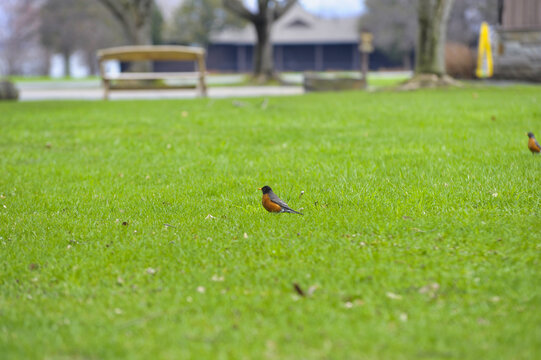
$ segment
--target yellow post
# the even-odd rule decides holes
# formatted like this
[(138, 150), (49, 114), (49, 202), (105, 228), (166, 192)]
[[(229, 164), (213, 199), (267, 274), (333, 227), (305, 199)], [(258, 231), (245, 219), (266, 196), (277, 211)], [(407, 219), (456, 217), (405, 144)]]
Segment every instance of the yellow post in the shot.
[(490, 33), (488, 25), (485, 21), (481, 25), (478, 48), (478, 56), (476, 74), (477, 78), (485, 78), (493, 76), (493, 62), (491, 46), (490, 39)]

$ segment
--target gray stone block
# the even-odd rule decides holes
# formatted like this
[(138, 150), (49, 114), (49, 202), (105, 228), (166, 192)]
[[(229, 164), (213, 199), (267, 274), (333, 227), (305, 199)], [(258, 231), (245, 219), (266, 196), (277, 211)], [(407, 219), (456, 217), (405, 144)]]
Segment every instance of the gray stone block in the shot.
[(19, 96), (19, 92), (18, 90), (13, 83), (7, 80), (1, 80), (0, 83), (0, 101), (3, 100), (18, 100)]

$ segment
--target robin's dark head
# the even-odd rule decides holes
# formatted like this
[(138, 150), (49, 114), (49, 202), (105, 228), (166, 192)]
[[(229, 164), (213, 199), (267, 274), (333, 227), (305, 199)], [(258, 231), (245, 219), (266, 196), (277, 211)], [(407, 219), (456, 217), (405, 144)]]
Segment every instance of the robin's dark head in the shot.
[(265, 186), (261, 188), (259, 188), (260, 191), (261, 189), (263, 194), (267, 194), (271, 192), (273, 190), (269, 187), (271, 186)]
[(527, 135), (529, 138), (534, 138), (534, 134), (532, 132), (528, 132)]

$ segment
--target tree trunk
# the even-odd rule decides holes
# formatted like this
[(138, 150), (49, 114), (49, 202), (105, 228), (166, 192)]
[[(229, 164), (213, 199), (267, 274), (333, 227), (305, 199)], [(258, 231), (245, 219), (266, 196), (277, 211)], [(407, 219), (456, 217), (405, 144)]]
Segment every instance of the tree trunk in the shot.
[(418, 7), (418, 21), (419, 25), (418, 34), (418, 39), (415, 63), (415, 73), (413, 77), (405, 82), (398, 86), (398, 90), (413, 90), (421, 88), (426, 88), (452, 86), (462, 86), (456, 81), (445, 73), (445, 46), (447, 21), (449, 17), (453, 2), (453, 0), (419, 0)]
[(89, 70), (89, 76), (92, 76), (97, 74), (97, 62), (95, 54), (95, 50), (85, 51), (86, 63), (86, 64)]
[(411, 64), (410, 53), (408, 50), (403, 56), (403, 68), (408, 71), (412, 70), (411, 69)]
[(50, 51), (44, 49), (44, 53), (42, 55), (43, 57), (41, 62), (39, 71), (39, 75), (45, 76), (49, 76), (50, 75), (51, 63), (51, 55)]
[[(138, 27), (134, 24), (132, 25), (130, 45), (151, 45), (151, 33), (150, 18), (149, 21), (142, 24)], [(138, 72), (145, 72), (152, 71), (152, 62), (148, 61), (138, 61), (136, 62), (132, 62), (129, 68), (129, 71)]]
[(419, 30), (417, 48), (415, 74), (434, 74), (438, 76), (445, 75), (444, 49), (446, 40), (446, 32), (447, 22), (453, 2), (453, 0), (419, 0), (418, 13)]
[(254, 62), (254, 76), (258, 82), (263, 83), (274, 77), (273, 49), (270, 37), (271, 33), (271, 26), (272, 22), (268, 21), (262, 21), (254, 24), (257, 36), (257, 43), (255, 47)]
[(127, 40), (130, 45), (148, 45), (152, 44), (151, 37), (151, 32), (150, 19), (141, 24), (136, 24), (135, 20), (129, 19), (125, 19), (125, 21), (121, 23)]
[(269, 80), (275, 78), (273, 52), (273, 47), (270, 39), (272, 24), (277, 20), (293, 6), (298, 0), (286, 0), (282, 1), (272, 0), (257, 0), (258, 8), (257, 12), (252, 12), (244, 5), (242, 0), (222, 0), (225, 8), (231, 11), (240, 17), (252, 23), (255, 29), (257, 37), (257, 43), (254, 50), (254, 78), (261, 83)]
[(70, 59), (71, 53), (68, 51), (64, 51), (62, 54), (64, 61), (64, 77), (66, 77), (66, 78), (71, 76), (71, 68)]

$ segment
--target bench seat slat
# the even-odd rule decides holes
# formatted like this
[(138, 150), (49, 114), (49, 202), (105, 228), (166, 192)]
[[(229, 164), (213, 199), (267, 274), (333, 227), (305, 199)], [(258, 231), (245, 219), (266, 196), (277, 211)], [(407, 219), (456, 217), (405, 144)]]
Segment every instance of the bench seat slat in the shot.
[(178, 73), (162, 72), (148, 72), (143, 73), (128, 73), (110, 74), (106, 74), (104, 77), (105, 80), (141, 80), (164, 79), (196, 79), (202, 75), (198, 72), (182, 72)]

